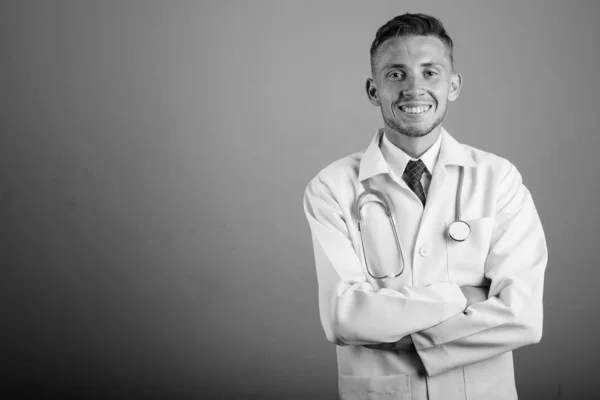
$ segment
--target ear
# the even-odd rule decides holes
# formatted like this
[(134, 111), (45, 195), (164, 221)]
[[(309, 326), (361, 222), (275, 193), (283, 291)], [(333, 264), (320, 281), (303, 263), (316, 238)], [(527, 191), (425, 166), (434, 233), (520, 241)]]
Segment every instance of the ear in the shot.
[(454, 73), (456, 74), (453, 74), (450, 83), (450, 90), (448, 94), (448, 99), (449, 101), (453, 101), (457, 99), (461, 90), (463, 82), (462, 74), (458, 73)]
[(380, 101), (378, 97), (377, 89), (372, 78), (368, 78), (366, 82), (366, 90), (369, 100), (373, 106), (380, 106)]

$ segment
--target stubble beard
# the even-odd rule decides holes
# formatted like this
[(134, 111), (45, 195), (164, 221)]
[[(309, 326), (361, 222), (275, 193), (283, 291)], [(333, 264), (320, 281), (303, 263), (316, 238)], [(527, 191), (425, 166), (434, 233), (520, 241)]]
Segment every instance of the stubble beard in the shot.
[(416, 126), (403, 126), (394, 119), (386, 117), (382, 112), (384, 121), (388, 127), (399, 133), (408, 137), (421, 137), (425, 136), (434, 130), (438, 126), (439, 126), (444, 118), (446, 113), (446, 108), (443, 113), (430, 125), (424, 127)]

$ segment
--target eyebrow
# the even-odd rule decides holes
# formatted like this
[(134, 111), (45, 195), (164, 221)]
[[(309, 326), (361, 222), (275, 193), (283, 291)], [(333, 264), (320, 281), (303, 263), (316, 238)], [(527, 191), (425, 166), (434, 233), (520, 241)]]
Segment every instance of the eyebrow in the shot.
[[(429, 67), (436, 66), (445, 69), (443, 65), (440, 63), (427, 62), (425, 63), (421, 63), (420, 66), (423, 67)], [(404, 64), (389, 64), (391, 65), (387, 65), (384, 69), (404, 68), (408, 67)]]

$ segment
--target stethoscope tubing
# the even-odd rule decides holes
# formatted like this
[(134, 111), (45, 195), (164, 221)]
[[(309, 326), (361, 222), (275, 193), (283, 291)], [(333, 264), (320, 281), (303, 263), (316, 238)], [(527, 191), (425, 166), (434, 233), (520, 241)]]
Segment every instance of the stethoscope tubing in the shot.
[[(380, 191), (375, 189), (369, 188), (362, 193), (357, 199), (355, 205), (355, 210), (364, 262), (368, 273), (373, 279), (380, 279), (398, 277), (404, 270), (404, 258), (392, 209), (384, 194)], [(401, 269), (397, 274), (380, 276), (374, 276), (368, 267), (367, 258), (363, 240), (361, 223), (363, 219), (361, 212), (363, 206), (371, 202), (379, 202), (385, 210), (391, 225), (398, 250), (400, 254)], [(464, 241), (470, 234), (470, 227), (466, 222), (462, 220), (461, 210), (462, 206), (462, 194), (464, 175), (464, 167), (459, 165), (459, 178), (455, 206), (455, 221), (449, 227), (447, 231), (449, 237), (458, 242)], [(452, 233), (454, 231), (453, 227), (466, 229), (460, 236)], [(378, 201), (371, 200), (363, 203), (363, 199), (369, 195), (374, 196)]]
[[(356, 202), (356, 213), (361, 245), (364, 261), (368, 274), (375, 279), (383, 279), (387, 277), (394, 278), (402, 274), (404, 270), (404, 263), (403, 254), (399, 240), (398, 231), (393, 214), (392, 210), (387, 202), (383, 193), (374, 189), (368, 189), (360, 195)], [(362, 199), (368, 195), (372, 195), (376, 197), (383, 206), (390, 222), (398, 250), (400, 254), (401, 268), (397, 274), (391, 276), (387, 275), (383, 276), (377, 276), (373, 275), (368, 267), (368, 264), (362, 234), (362, 229), (361, 225), (362, 217), (361, 210), (364, 205), (370, 202), (362, 203)]]

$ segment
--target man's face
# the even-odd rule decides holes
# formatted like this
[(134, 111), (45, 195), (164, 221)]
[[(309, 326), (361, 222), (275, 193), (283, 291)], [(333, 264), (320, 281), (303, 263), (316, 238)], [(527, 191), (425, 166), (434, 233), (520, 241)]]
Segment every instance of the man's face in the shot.
[(378, 50), (372, 62), (373, 79), (367, 79), (367, 93), (372, 104), (380, 107), (386, 126), (401, 134), (412, 137), (425, 136), (440, 125), (446, 112), (447, 102), (457, 99), (462, 81), (461, 75), (453, 73), (451, 62), (443, 43), (439, 38), (432, 36), (403, 36), (386, 40)]

